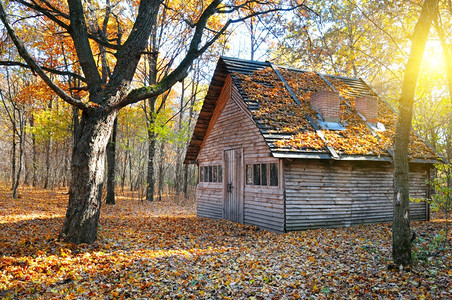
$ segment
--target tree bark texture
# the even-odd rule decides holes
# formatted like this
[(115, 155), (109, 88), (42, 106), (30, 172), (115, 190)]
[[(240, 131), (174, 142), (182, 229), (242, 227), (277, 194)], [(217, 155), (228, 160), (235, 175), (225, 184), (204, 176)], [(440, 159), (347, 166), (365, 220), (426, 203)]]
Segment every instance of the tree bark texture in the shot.
[(69, 203), (65, 219), (62, 230), (62, 235), (65, 241), (77, 244), (84, 243), (92, 243), (96, 240), (97, 234), (97, 226), (100, 214), (102, 190), (104, 179), (104, 169), (106, 146), (110, 137), (117, 111), (112, 111), (108, 112), (103, 109), (99, 108), (83, 114), (80, 126), (79, 134), (76, 145), (75, 143), (72, 157), (71, 174), (72, 179), (69, 194)]
[(421, 63), (431, 25), (436, 12), (437, 0), (425, 0), (419, 19), (415, 27), (412, 39), (411, 50), (406, 67), (401, 96), (399, 102), (399, 117), (396, 126), (396, 131), (394, 139), (394, 209), (392, 231), (392, 252), (393, 260), (396, 265), (401, 265), (405, 266), (410, 265), (412, 261), (411, 254), (411, 237), (409, 207), (409, 173), (408, 148), (411, 132), (414, 97)]
[(116, 136), (118, 124), (117, 116), (114, 121), (111, 137), (108, 142), (106, 150), (107, 152), (107, 190), (106, 203), (114, 205), (115, 203), (115, 175), (116, 161), (115, 157), (116, 153)]

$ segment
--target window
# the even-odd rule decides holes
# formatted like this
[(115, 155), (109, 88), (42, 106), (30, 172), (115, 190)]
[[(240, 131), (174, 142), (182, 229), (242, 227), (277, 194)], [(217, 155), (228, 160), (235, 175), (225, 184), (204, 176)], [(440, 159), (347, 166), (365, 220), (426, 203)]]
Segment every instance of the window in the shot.
[(222, 166), (220, 165), (216, 165), (212, 166), (200, 166), (199, 169), (199, 181), (202, 182), (222, 182), (223, 178), (222, 171)]
[(249, 185), (253, 184), (253, 165), (246, 165), (246, 184)]
[(204, 167), (200, 167), (199, 170), (199, 182), (204, 182), (204, 172), (205, 168)]
[(261, 180), (260, 184), (263, 185), (268, 185), (267, 180), (267, 164), (261, 164)]
[(209, 181), (208, 166), (207, 166), (205, 167), (204, 168), (204, 180), (202, 181), (206, 182), (210, 182)]
[(270, 163), (270, 186), (278, 186), (278, 170), (277, 165), (276, 163), (272, 163), (271, 165)]
[(276, 163), (272, 163), (268, 164), (264, 163), (265, 164), (250, 164), (246, 165), (246, 184), (249, 185), (274, 186), (278, 186), (278, 167)]
[(218, 167), (218, 177), (217, 175), (218, 182), (223, 182), (223, 178), (222, 167), (221, 165), (216, 166)]
[(208, 166), (208, 172), (209, 174), (208, 178), (208, 182), (213, 182), (212, 166)]
[(258, 164), (254, 164), (253, 167), (253, 178), (254, 176), (253, 184), (256, 185), (261, 185), (260, 177), (261, 173), (260, 170), (261, 170), (260, 166), (262, 165)]
[(213, 166), (213, 178), (212, 182), (218, 182), (218, 179), (217, 166)]

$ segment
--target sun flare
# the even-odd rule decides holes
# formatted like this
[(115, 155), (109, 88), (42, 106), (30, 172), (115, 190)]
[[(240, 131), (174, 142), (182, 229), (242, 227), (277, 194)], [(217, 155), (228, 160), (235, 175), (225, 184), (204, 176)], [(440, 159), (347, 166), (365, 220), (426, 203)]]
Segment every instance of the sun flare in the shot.
[(445, 63), (442, 50), (441, 45), (439, 41), (429, 41), (426, 46), (425, 53), (424, 51), (423, 64), (424, 68), (431, 72), (436, 71), (436, 72), (440, 71), (445, 67)]

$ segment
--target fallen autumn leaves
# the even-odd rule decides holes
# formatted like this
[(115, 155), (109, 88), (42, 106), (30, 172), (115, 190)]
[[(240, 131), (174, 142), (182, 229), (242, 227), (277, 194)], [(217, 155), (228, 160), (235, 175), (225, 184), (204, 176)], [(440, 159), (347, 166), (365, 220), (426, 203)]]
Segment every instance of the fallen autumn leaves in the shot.
[(427, 298), (452, 299), (452, 255), (450, 249), (442, 250), (438, 240), (445, 225), (443, 221), (412, 223), (418, 237), (415, 248), (416, 264), (411, 272), (397, 272), (386, 270), (390, 260), (390, 224), (361, 226), (349, 228), (314, 230), (283, 234), (277, 234), (225, 221), (196, 218), (193, 204), (184, 206), (165, 201), (152, 203), (119, 198), (115, 206), (102, 206), (99, 240), (92, 245), (73, 245), (60, 242), (56, 239), (63, 220), (67, 199), (63, 193), (29, 189), (20, 190), (21, 199), (13, 200), (5, 187), (0, 186), (0, 298), (13, 299), (74, 299), (101, 299), (208, 298), (307, 299), (349, 298), (364, 299), (418, 299)]

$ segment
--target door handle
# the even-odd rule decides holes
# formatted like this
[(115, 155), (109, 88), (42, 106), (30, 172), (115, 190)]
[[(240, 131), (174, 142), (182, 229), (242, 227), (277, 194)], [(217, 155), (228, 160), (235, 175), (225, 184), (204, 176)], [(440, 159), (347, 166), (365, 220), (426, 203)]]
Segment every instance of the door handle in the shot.
[(227, 191), (228, 193), (232, 193), (232, 189), (235, 187), (231, 184), (233, 183), (228, 183), (227, 186)]

